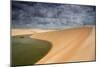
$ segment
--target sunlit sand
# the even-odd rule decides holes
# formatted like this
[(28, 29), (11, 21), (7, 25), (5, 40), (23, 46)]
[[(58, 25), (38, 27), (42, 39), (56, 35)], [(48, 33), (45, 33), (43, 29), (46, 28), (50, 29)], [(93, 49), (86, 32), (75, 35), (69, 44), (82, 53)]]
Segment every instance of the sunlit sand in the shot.
[(66, 29), (66, 30), (51, 32), (44, 33), (33, 35), (32, 34), (31, 38), (38, 38), (36, 39), (46, 40), (51, 42), (53, 46), (49, 53), (43, 58), (35, 64), (39, 64), (54, 63), (69, 62), (84, 61), (91, 61), (95, 60), (95, 27), (79, 27), (81, 28)]

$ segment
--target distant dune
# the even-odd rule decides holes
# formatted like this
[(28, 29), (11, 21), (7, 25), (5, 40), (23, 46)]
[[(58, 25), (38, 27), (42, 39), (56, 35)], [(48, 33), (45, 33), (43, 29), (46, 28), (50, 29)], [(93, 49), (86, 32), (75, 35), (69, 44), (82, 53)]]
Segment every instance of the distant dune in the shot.
[(49, 30), (37, 29), (12, 29), (11, 34), (12, 36), (21, 35), (34, 34), (46, 32), (53, 31), (55, 30)]
[(46, 40), (50, 42), (51, 42), (53, 47), (52, 48), (47, 55), (37, 62), (36, 64), (40, 64), (53, 63), (69, 62), (84, 61), (91, 61), (95, 60), (95, 28), (94, 26), (92, 27), (86, 27), (74, 28), (68, 29), (57, 31), (49, 32), (41, 33), (30, 36), (32, 38), (40, 39), (42, 40)]

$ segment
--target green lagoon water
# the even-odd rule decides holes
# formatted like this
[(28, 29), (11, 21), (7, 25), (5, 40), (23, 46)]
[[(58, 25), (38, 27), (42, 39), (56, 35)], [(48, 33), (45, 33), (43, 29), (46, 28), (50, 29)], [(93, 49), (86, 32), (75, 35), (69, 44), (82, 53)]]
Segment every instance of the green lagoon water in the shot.
[(52, 44), (50, 42), (42, 40), (34, 39), (29, 37), (29, 35), (22, 35), (20, 36), (13, 36), (12, 39), (12, 43), (11, 41), (12, 45), (11, 46), (12, 50), (11, 48), (12, 54), (11, 52), (12, 55), (11, 59), (12, 59), (11, 63), (13, 63), (11, 64), (15, 66), (26, 65), (33, 65), (42, 58), (48, 53), (52, 46)]

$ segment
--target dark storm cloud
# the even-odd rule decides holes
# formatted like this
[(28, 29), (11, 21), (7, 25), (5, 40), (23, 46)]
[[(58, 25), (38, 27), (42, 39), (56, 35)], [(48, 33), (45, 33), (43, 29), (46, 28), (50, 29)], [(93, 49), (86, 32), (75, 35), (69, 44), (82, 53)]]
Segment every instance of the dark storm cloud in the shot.
[(65, 27), (70, 26), (74, 27), (72, 26), (88, 25), (94, 25), (96, 21), (95, 17), (95, 13), (96, 7), (94, 6), (77, 5), (65, 4), (67, 5), (61, 4), (57, 4), (47, 3), (31, 2), (25, 2), (17, 1), (13, 1), (12, 4), (12, 26), (16, 28), (16, 27), (19, 28), (17, 27), (22, 28), (61, 28)]

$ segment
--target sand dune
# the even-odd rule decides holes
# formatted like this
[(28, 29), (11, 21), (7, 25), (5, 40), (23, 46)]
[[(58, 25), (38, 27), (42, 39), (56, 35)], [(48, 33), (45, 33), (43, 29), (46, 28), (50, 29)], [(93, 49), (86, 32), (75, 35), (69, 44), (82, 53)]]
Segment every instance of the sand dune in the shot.
[(81, 27), (79, 28), (69, 29), (58, 31), (49, 32), (37, 34), (31, 36), (31, 38), (34, 38), (43, 40), (47, 40), (47, 41), (51, 42), (53, 47), (52, 48), (47, 55), (37, 62), (36, 64), (40, 64), (53, 63), (67, 62), (82, 61), (88, 61), (95, 60), (95, 27)]
[(20, 35), (21, 35), (34, 34), (47, 32), (51, 31), (55, 31), (53, 30), (49, 30), (37, 29), (12, 29), (11, 35), (13, 36)]

